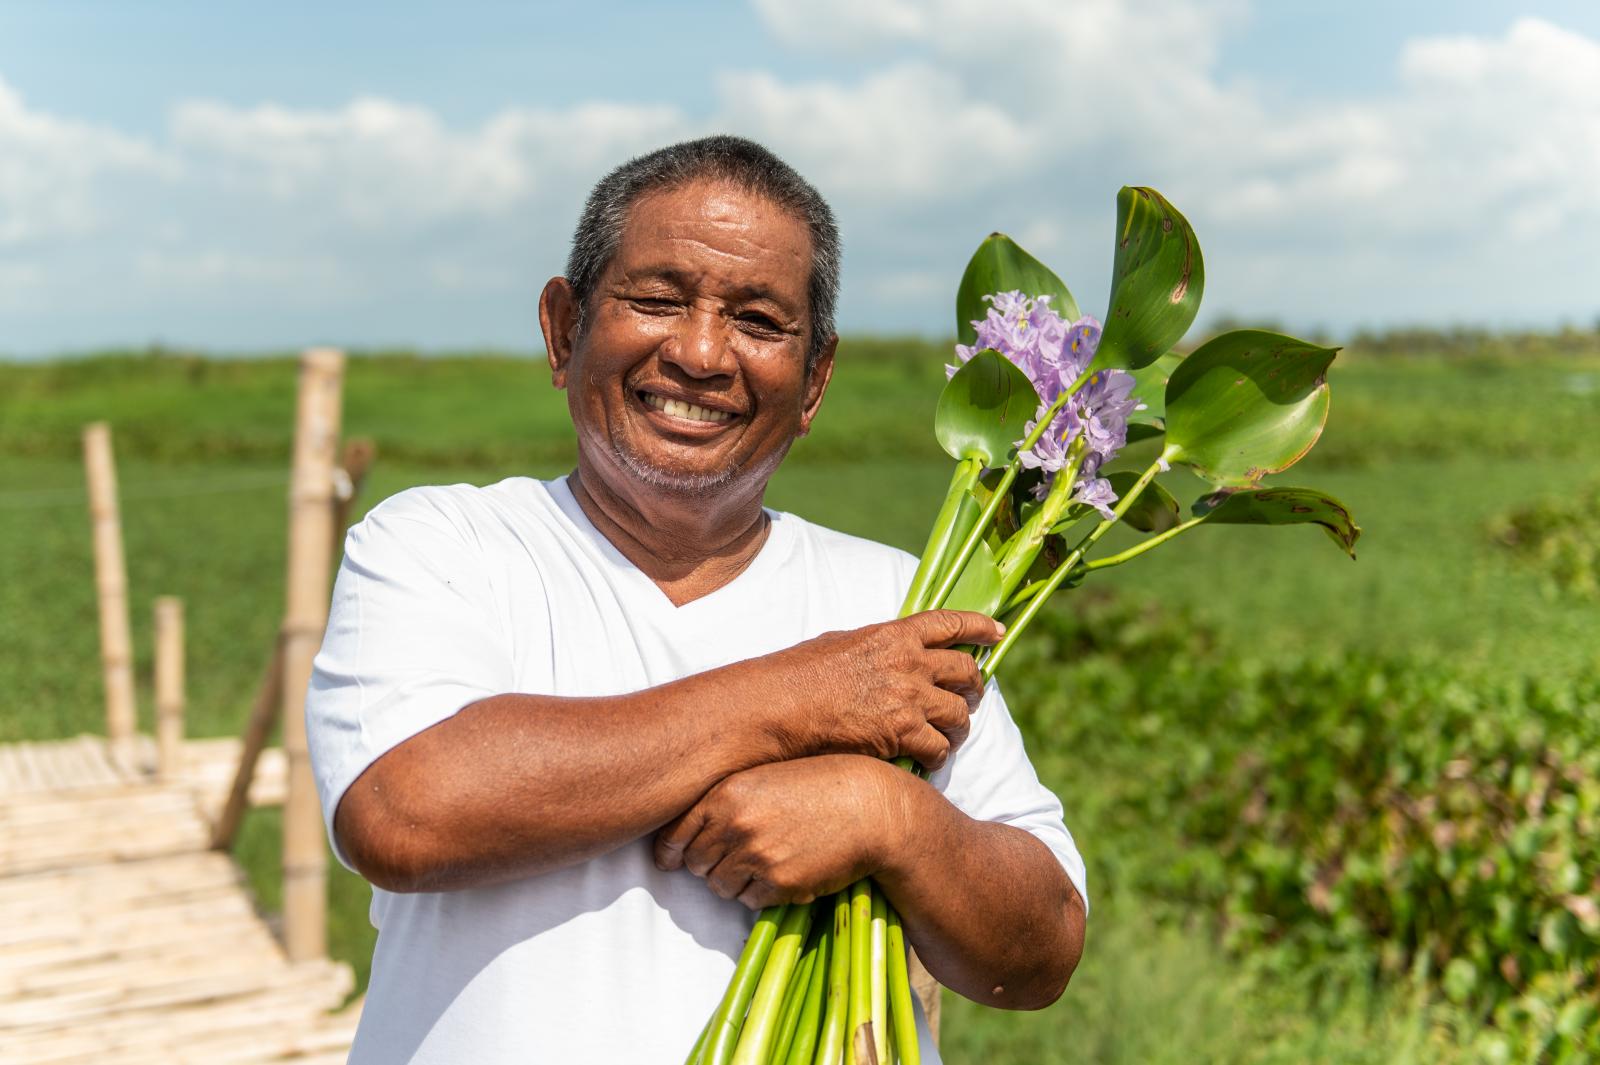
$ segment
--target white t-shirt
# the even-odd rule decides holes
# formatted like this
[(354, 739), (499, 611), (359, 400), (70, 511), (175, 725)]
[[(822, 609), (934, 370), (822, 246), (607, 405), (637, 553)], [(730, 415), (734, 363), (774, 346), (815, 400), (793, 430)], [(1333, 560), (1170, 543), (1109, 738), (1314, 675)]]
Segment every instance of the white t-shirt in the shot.
[[(823, 633), (893, 618), (916, 565), (906, 553), (773, 511), (770, 532), (757, 557), (730, 584), (678, 607), (588, 522), (565, 482), (511, 478), (493, 485), (413, 488), (384, 501), (350, 532), (306, 706), (311, 753), (329, 833), (337, 804), (350, 784), (383, 753), (477, 700), (508, 692), (591, 697), (632, 692), (784, 648)], [(397, 894), (374, 888), (370, 917), (379, 931), (370, 985), (350, 1062), (389, 1065), (400, 1062), (535, 1065), (581, 1061), (622, 1065), (681, 1062), (722, 993), (755, 915), (738, 902), (722, 900), (692, 873), (658, 871), (647, 836), (579, 865), (495, 887), (439, 893)], [(1086, 900), (1083, 864), (1054, 795), (1040, 785), (998, 690), (992, 687), (972, 720), (970, 738), (931, 782), (971, 817), (1018, 825), (1048, 844)], [(923, 1061), (939, 1060), (925, 1033)]]

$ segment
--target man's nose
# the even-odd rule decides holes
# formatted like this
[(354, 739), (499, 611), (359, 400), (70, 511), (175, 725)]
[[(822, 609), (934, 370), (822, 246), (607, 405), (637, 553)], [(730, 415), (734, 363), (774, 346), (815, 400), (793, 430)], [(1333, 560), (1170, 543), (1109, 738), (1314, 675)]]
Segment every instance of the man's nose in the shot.
[(689, 376), (698, 379), (727, 375), (731, 376), (735, 371), (735, 360), (726, 336), (726, 323), (721, 315), (708, 309), (696, 307), (683, 320), (682, 328), (660, 349), (663, 360), (676, 366)]

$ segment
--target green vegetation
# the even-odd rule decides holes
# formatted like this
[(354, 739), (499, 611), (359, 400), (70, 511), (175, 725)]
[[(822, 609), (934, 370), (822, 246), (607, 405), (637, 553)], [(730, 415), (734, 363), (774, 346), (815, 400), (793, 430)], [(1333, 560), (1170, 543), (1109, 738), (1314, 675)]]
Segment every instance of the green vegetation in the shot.
[(1566, 595), (1592, 601), (1600, 598), (1600, 485), (1574, 489), (1563, 495), (1517, 508), (1494, 519), (1490, 524), (1490, 536), (1534, 565), (1544, 577), (1546, 591), (1553, 597)]
[[(1596, 964), (1596, 838), (1600, 615), (1583, 595), (1548, 595), (1547, 576), (1495, 540), (1514, 514), (1566, 513), (1592, 478), (1600, 447), (1590, 431), (1600, 399), (1600, 350), (1524, 339), (1399, 358), (1352, 351), (1334, 364), (1330, 428), (1311, 456), (1277, 483), (1318, 485), (1352, 506), (1365, 530), (1356, 564), (1340, 558), (1317, 529), (1202, 528), (1117, 575), (1093, 575), (1016, 663), (1011, 700), (1045, 780), (1058, 791), (1089, 861), (1094, 908), (1087, 956), (1064, 1001), (1039, 1015), (998, 1014), (951, 1000), (944, 1033), (950, 1061), (1581, 1061), (1594, 1052), (1594, 988), (1567, 975)], [(83, 422), (105, 418), (115, 427), (143, 713), (150, 726), (149, 600), (181, 594), (188, 608), (191, 732), (237, 734), (281, 613), (286, 470), (294, 391), (294, 362), (132, 354), (44, 364), (0, 364), (0, 675), (8, 697), (0, 742), (102, 730), (97, 637), (78, 435)], [(564, 405), (532, 357), (353, 358), (346, 385), (346, 434), (374, 437), (380, 452), (362, 507), (411, 485), (559, 473), (572, 461)], [(927, 426), (947, 348), (918, 341), (848, 340), (824, 414), (772, 485), (771, 505), (918, 551), (949, 472)], [(363, 884), (340, 870), (332, 886), (333, 947), (364, 975), (372, 943)], [(268, 909), (276, 900), (276, 811), (253, 813), (237, 849)], [(1531, 524), (1593, 533), (1593, 510)], [(1186, 504), (1201, 488), (1178, 478), (1173, 489)]]

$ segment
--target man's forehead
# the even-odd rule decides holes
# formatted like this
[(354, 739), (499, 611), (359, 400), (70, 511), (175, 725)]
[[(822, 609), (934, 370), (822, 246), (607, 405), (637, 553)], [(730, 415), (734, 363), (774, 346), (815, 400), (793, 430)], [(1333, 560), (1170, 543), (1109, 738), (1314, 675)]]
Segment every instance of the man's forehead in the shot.
[(756, 215), (770, 215), (780, 217), (791, 225), (804, 226), (794, 214), (762, 193), (728, 180), (712, 178), (701, 178), (679, 185), (648, 190), (639, 195), (629, 210), (629, 223), (647, 217), (685, 221), (692, 219), (704, 223), (743, 224)]
[(764, 196), (724, 183), (697, 182), (681, 188), (646, 194), (630, 208), (613, 266), (631, 280), (658, 279), (684, 285), (704, 278), (708, 272), (731, 272), (737, 286), (770, 295), (783, 288), (803, 292), (810, 278), (810, 232), (804, 221)]

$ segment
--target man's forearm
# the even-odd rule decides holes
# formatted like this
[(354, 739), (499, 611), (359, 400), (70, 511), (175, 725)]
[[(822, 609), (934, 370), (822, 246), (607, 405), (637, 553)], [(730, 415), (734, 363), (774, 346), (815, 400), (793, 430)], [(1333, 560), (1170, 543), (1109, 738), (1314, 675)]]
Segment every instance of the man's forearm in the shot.
[(503, 694), (474, 703), (380, 756), (351, 786), (336, 811), (334, 832), (354, 865), (376, 885), (395, 891), (445, 890), (493, 884), (582, 862), (646, 835), (681, 814), (727, 776), (766, 763), (832, 752), (913, 757), (925, 765), (938, 766), (967, 731), (969, 709), (982, 694), (982, 682), (969, 655), (947, 649), (952, 643), (993, 643), (1000, 635), (992, 620), (980, 614), (937, 611), (846, 632), (826, 633), (783, 651), (736, 663), (628, 695), (585, 698)]
[(940, 982), (975, 1001), (999, 1008), (1029, 1009), (1047, 1006), (1061, 994), (1083, 951), (1084, 905), (1056, 858), (1042, 842), (1018, 827), (970, 819), (925, 782), (909, 778), (905, 790), (907, 819), (902, 844), (876, 877), (904, 920), (908, 938), (929, 970)]
[(334, 829), (357, 868), (378, 886), (397, 891), (446, 890), (488, 885), (552, 870), (597, 856), (656, 830), (728, 774), (782, 756), (757, 716), (736, 705), (737, 686), (724, 677), (714, 685), (705, 674), (627, 696), (576, 699), (506, 693), (476, 702), (383, 755), (354, 782), (339, 806)]

